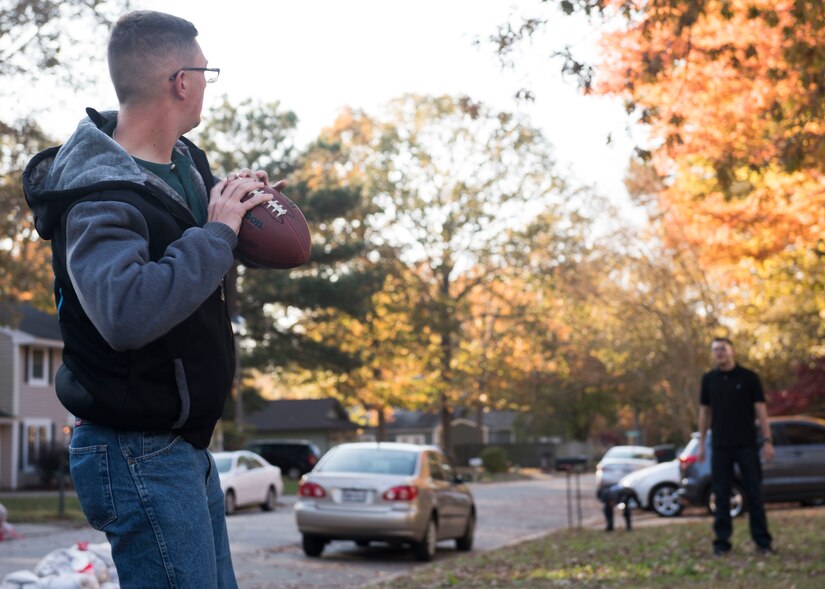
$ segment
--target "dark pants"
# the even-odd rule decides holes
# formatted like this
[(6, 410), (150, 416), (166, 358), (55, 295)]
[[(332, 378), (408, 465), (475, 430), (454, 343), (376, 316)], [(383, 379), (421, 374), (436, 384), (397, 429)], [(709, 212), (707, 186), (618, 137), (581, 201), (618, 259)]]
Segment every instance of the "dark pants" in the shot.
[(711, 460), (712, 478), (712, 487), (716, 501), (716, 508), (713, 528), (715, 533), (714, 547), (718, 550), (726, 551), (731, 549), (730, 539), (733, 527), (730, 512), (730, 499), (733, 483), (734, 465), (738, 465), (749, 515), (750, 533), (758, 547), (770, 548), (772, 540), (768, 528), (762, 493), (762, 474), (758, 447), (728, 447), (726, 448), (713, 448)]
[(608, 487), (604, 487), (598, 490), (597, 496), (603, 504), (603, 511), (606, 521), (606, 531), (612, 531), (614, 528), (614, 507), (620, 503), (624, 503), (623, 515), (625, 520), (625, 525), (627, 530), (632, 530), (632, 523), (630, 503), (632, 496), (632, 492), (617, 484)]

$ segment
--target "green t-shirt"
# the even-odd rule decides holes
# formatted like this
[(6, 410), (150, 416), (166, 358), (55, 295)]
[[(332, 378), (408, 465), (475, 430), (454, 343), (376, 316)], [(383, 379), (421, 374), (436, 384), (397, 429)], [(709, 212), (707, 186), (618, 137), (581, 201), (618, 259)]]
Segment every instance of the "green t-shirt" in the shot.
[[(205, 205), (195, 187), (190, 174), (191, 160), (178, 152), (172, 151), (171, 163), (165, 164), (150, 162), (133, 156), (133, 160), (141, 166), (157, 176), (184, 198), (198, 225), (203, 227), (207, 218), (207, 213)], [(101, 130), (112, 137), (117, 122), (113, 121), (104, 126)]]

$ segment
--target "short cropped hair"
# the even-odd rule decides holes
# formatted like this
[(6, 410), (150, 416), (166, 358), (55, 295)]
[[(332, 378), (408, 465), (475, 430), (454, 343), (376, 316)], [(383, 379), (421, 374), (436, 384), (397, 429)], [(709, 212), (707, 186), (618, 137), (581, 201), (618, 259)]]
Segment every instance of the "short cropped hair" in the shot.
[(728, 345), (732, 348), (734, 347), (733, 343), (729, 338), (725, 337), (714, 337), (711, 344), (719, 342), (724, 343)]
[[(198, 32), (194, 25), (185, 19), (161, 12), (142, 10), (128, 13), (122, 16), (115, 25), (111, 33), (108, 46), (108, 62), (111, 79), (119, 101), (122, 104), (141, 98), (153, 90), (149, 83), (155, 73), (151, 67), (171, 56), (179, 55), (186, 60), (195, 56), (195, 42)], [(170, 71), (168, 75), (175, 73)]]

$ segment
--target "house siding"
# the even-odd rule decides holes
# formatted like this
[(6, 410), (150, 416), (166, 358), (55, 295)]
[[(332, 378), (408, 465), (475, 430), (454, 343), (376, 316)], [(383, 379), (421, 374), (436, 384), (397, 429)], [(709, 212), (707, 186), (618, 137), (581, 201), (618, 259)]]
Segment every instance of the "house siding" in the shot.
[(388, 431), (386, 435), (387, 441), (406, 441), (408, 436), (423, 436), (423, 443), (430, 445), (435, 443), (435, 433), (429, 429), (395, 429)]
[(14, 374), (13, 365), (13, 344), (10, 336), (4, 333), (0, 333), (0, 411), (4, 412), (10, 415), (14, 413), (13, 409), (13, 378)]
[[(54, 390), (54, 377), (62, 361), (62, 352), (58, 349), (52, 349), (50, 356), (50, 385), (34, 385), (22, 382), (20, 386), (19, 410), (18, 417), (22, 420), (30, 418), (50, 419), (59, 430), (69, 423), (71, 416), (58, 400)], [(25, 359), (21, 353), (19, 360), (18, 374), (25, 375)]]

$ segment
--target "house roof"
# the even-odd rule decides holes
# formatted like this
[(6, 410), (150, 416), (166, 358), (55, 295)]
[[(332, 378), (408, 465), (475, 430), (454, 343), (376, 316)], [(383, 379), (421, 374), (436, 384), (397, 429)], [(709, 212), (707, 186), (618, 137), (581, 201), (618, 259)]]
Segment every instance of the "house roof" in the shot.
[[(435, 413), (429, 413), (418, 411), (411, 411), (395, 409), (392, 416), (387, 423), (387, 428), (391, 430), (424, 429), (430, 430), (436, 427), (440, 421), (440, 416)], [(493, 430), (511, 429), (518, 415), (517, 411), (490, 410), (482, 414), (482, 424)], [(476, 421), (476, 411), (459, 409), (453, 412), (452, 418)]]
[(12, 328), (38, 338), (62, 341), (62, 337), (57, 316), (39, 310), (27, 303), (5, 303), (0, 303), (0, 325)]
[(261, 431), (338, 430), (354, 430), (358, 428), (356, 424), (350, 421), (347, 412), (336, 399), (327, 398), (321, 399), (282, 400), (269, 401), (262, 409), (247, 416), (245, 420), (247, 424)]

